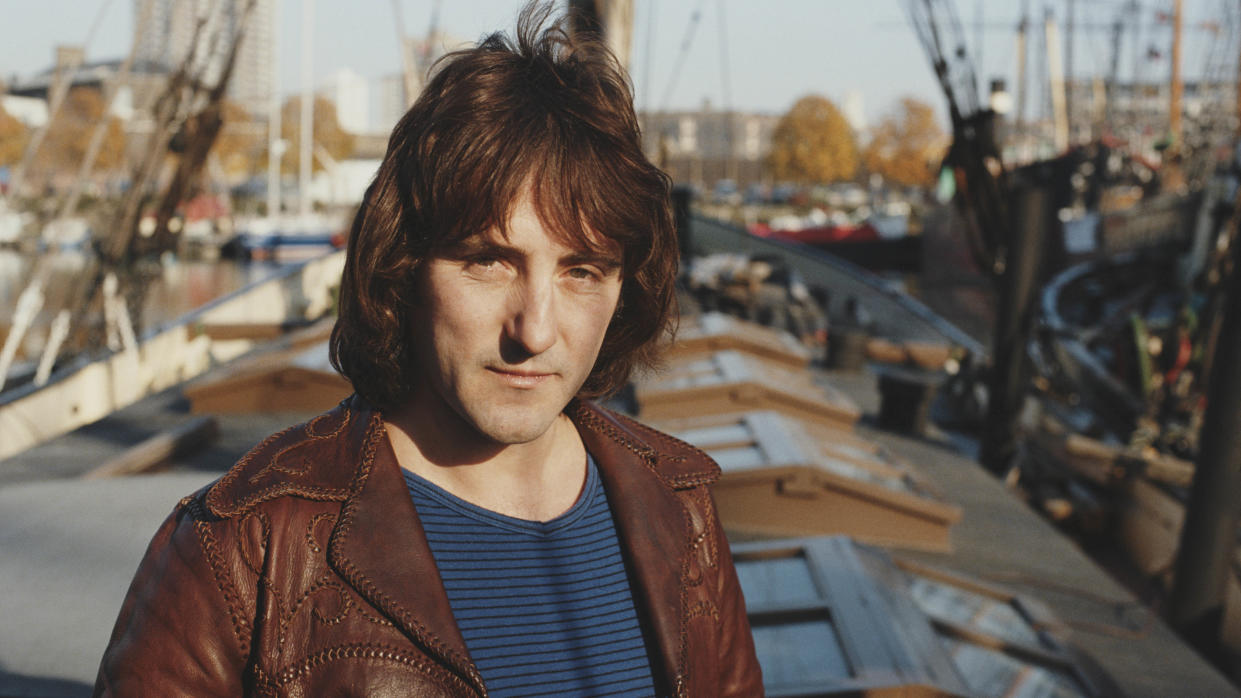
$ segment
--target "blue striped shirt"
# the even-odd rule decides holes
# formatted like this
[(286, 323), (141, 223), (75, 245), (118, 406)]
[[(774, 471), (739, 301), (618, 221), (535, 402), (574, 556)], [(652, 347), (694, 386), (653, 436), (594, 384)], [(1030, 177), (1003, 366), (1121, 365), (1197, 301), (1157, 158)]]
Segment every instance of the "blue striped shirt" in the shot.
[(586, 486), (577, 503), (563, 515), (543, 523), (505, 516), (470, 503), (405, 470), (405, 477), (446, 590), (452, 611), (490, 694), (497, 696), (650, 696), (655, 694), (651, 665), (619, 545), (612, 514), (593, 459), (589, 459)]

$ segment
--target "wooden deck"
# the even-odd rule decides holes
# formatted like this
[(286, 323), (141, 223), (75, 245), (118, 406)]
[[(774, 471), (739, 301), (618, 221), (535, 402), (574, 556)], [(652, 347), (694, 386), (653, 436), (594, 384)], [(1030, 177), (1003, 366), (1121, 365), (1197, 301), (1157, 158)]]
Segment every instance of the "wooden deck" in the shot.
[(1237, 696), (1241, 692), (1179, 639), (1166, 624), (1098, 566), (1075, 543), (1029, 508), (965, 453), (971, 445), (934, 430), (929, 438), (912, 438), (874, 429), (873, 417), (878, 411), (879, 398), (873, 375), (865, 374), (830, 374), (831, 383), (855, 399), (865, 415), (854, 431), (874, 440), (908, 460), (942, 488), (949, 500), (963, 508), (965, 516), (953, 527), (951, 553), (898, 552), (895, 556), (962, 572), (1041, 600), (1072, 630), (1071, 641), (1098, 663), (1128, 696)]

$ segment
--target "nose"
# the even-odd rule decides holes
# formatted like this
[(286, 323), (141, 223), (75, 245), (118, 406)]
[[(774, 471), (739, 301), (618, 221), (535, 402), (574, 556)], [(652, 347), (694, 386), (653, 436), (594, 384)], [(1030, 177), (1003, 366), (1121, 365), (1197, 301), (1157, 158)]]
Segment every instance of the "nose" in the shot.
[(509, 339), (519, 345), (524, 352), (533, 356), (544, 352), (552, 347), (556, 340), (555, 315), (555, 293), (552, 283), (528, 280), (516, 287), (505, 329)]

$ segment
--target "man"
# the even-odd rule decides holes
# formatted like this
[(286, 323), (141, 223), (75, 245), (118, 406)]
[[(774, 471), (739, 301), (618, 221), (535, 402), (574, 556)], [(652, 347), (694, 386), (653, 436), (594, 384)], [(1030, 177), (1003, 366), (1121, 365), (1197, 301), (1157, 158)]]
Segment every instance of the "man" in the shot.
[(445, 60), (417, 102), (394, 130), (383, 164), (353, 225), (332, 341), (333, 362), (357, 392), (333, 411), (263, 441), (216, 483), (183, 500), (156, 535), (135, 577), (101, 666), (95, 694), (138, 695), (761, 695), (761, 682), (739, 585), (706, 485), (718, 477), (718, 467), (700, 451), (585, 401), (621, 388), (633, 367), (648, 365), (672, 314), (676, 253), (666, 178), (643, 157), (629, 85), (608, 53), (590, 41), (570, 39), (559, 23), (546, 28), (548, 8), (526, 8), (514, 43), (499, 34)]

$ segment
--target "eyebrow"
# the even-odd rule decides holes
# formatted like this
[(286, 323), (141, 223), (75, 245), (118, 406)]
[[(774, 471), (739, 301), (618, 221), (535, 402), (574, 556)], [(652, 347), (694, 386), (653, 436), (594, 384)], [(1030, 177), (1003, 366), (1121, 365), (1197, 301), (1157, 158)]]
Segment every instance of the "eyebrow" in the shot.
[[(523, 254), (519, 249), (507, 244), (501, 240), (496, 240), (484, 235), (474, 235), (447, 246), (440, 254), (452, 258), (460, 258), (482, 253), (493, 253), (507, 257), (517, 257)], [(608, 272), (614, 271), (623, 265), (616, 254), (600, 250), (584, 249), (571, 252), (560, 259), (561, 264), (572, 266), (583, 264), (592, 264)]]
[(582, 251), (573, 253), (562, 258), (562, 262), (568, 265), (573, 266), (584, 264), (589, 264), (600, 267), (604, 271), (609, 273), (618, 269), (622, 266), (621, 262), (615, 255), (607, 253), (594, 251)]

